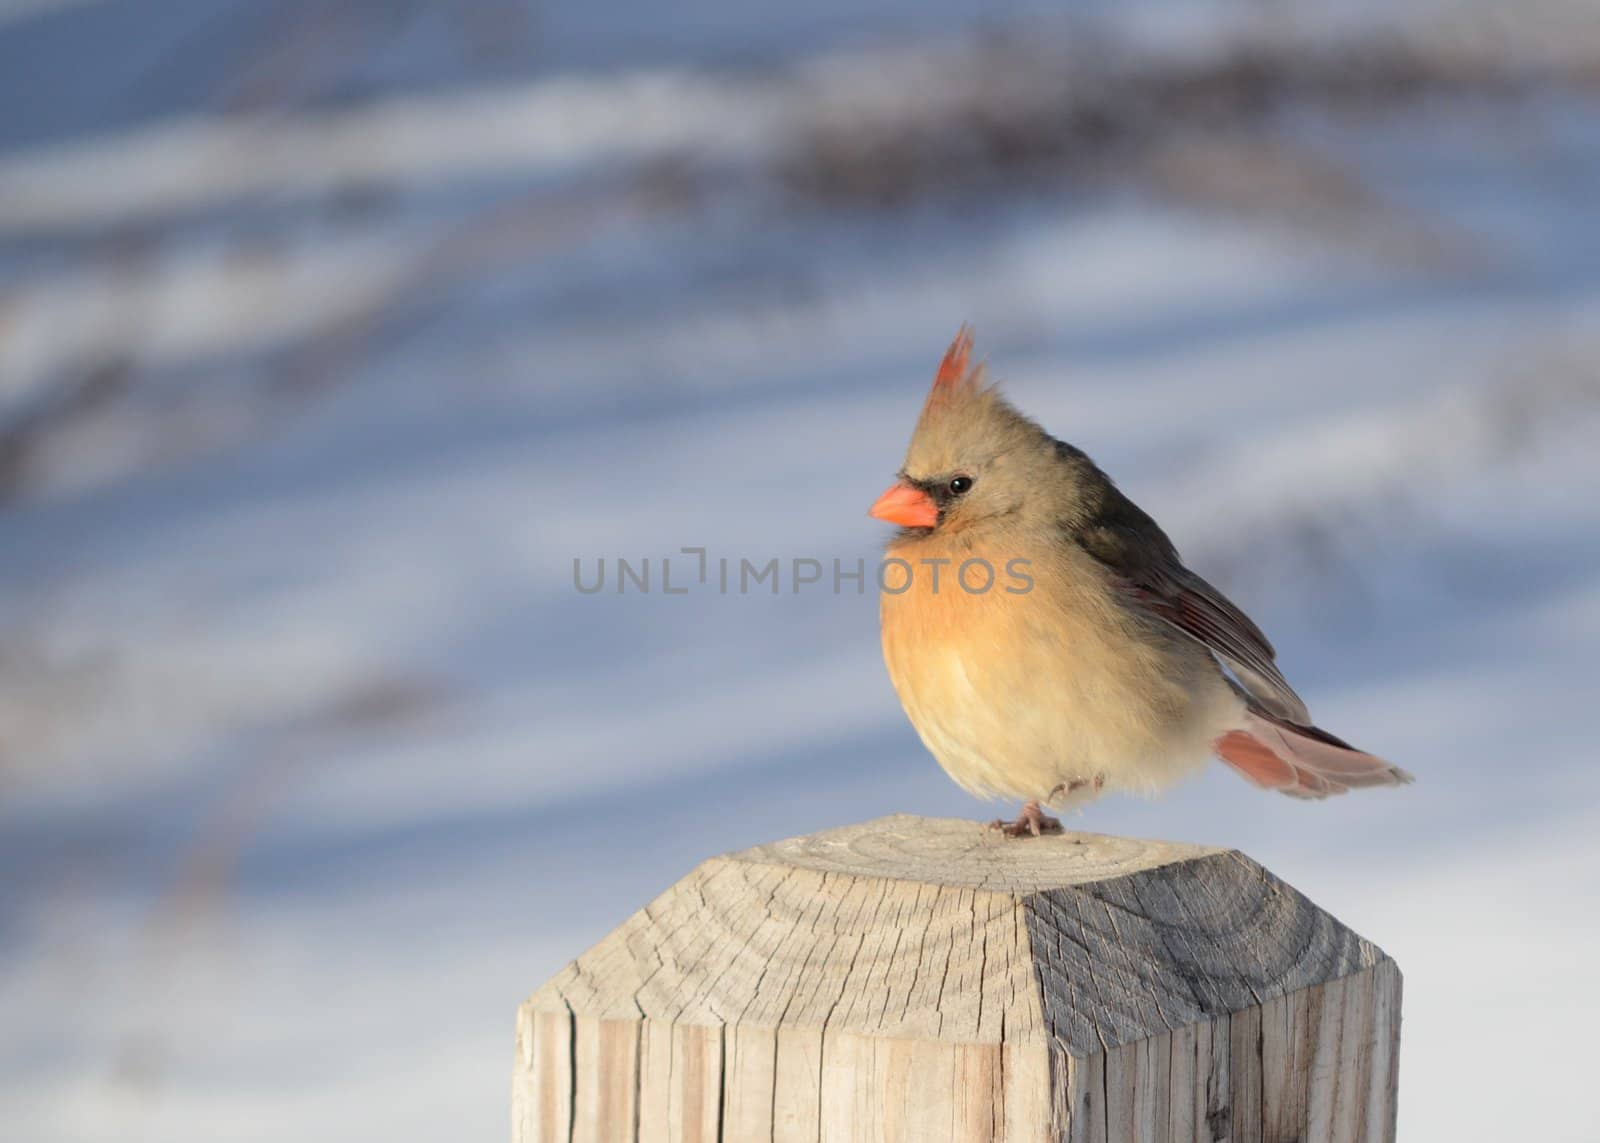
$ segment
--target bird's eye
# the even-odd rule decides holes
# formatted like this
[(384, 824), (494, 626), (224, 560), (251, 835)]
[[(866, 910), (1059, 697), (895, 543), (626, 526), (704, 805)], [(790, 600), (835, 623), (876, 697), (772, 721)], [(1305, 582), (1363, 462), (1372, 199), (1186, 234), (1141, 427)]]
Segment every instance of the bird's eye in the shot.
[(974, 482), (971, 477), (963, 475), (954, 477), (948, 484), (948, 491), (951, 495), (958, 496), (963, 494), (970, 490)]

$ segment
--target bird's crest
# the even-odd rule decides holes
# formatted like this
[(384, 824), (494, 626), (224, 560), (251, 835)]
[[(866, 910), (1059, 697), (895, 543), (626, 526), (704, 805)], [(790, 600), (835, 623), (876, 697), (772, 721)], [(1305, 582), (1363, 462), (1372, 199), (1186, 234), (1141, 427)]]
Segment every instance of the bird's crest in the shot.
[(924, 407), (924, 415), (951, 404), (983, 392), (984, 368), (981, 362), (974, 368), (970, 363), (973, 335), (970, 325), (963, 324), (941, 360)]
[(995, 385), (988, 383), (983, 363), (972, 364), (973, 335), (970, 326), (963, 325), (942, 359), (916, 425), (907, 452), (904, 471), (923, 477), (943, 474), (979, 464), (997, 453), (1051, 439), (1041, 429), (1013, 408)]

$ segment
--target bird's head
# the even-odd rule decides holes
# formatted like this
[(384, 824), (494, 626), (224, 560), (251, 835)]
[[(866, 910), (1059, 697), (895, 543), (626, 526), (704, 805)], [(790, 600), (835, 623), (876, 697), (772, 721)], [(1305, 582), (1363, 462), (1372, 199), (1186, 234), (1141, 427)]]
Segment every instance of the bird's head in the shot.
[(871, 507), (868, 514), (919, 535), (938, 530), (952, 533), (1023, 516), (1040, 483), (1051, 478), (1054, 441), (1043, 429), (1015, 409), (985, 377), (983, 364), (971, 365), (972, 334), (964, 326), (945, 354), (923, 408), (896, 481)]

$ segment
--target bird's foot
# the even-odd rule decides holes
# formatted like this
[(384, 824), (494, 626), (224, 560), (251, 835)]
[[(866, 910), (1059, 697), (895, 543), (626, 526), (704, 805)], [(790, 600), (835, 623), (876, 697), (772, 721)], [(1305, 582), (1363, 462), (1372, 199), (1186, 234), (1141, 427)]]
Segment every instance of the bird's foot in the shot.
[(999, 830), (1006, 836), (1015, 838), (1030, 835), (1037, 837), (1043, 834), (1061, 832), (1063, 826), (1059, 820), (1044, 813), (1038, 801), (1030, 800), (1024, 804), (1017, 818), (1009, 823), (1000, 818), (991, 823), (989, 828)]
[(1045, 800), (1049, 802), (1053, 801), (1062, 794), (1069, 794), (1092, 785), (1094, 790), (1097, 794), (1104, 789), (1105, 775), (1099, 774), (1092, 781), (1088, 779), (1074, 779), (1069, 782), (1059, 784), (1053, 788)]

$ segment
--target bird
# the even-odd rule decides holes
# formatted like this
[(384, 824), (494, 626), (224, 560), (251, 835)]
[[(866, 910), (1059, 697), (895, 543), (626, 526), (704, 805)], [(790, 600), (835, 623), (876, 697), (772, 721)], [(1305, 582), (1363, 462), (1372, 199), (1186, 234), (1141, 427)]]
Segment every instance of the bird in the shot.
[(897, 526), (879, 571), (882, 654), (895, 692), (924, 745), (954, 782), (978, 797), (1023, 802), (1018, 818), (991, 823), (1011, 838), (1061, 831), (1060, 821), (1044, 811), (1077, 809), (1107, 792), (1158, 794), (1203, 768), (1212, 753), (1257, 787), (1314, 800), (1360, 788), (1405, 785), (1408, 772), (1317, 727), (1276, 663), (1276, 652), (1261, 628), (1184, 562), (1167, 534), (1080, 449), (1058, 439), (1020, 412), (971, 360), (973, 332), (964, 325), (940, 362), (895, 481), (869, 508), (871, 517)]

